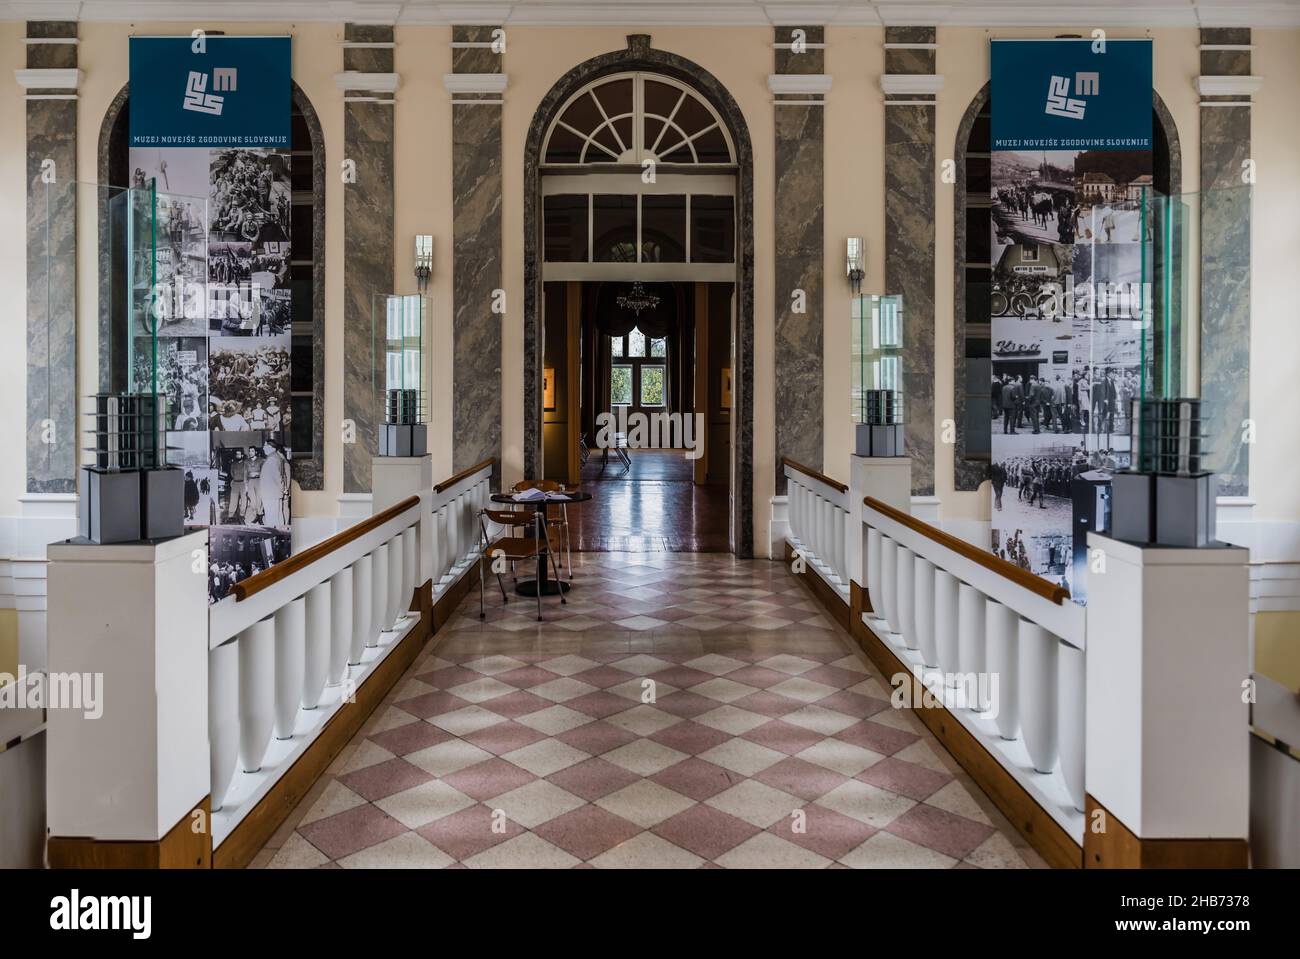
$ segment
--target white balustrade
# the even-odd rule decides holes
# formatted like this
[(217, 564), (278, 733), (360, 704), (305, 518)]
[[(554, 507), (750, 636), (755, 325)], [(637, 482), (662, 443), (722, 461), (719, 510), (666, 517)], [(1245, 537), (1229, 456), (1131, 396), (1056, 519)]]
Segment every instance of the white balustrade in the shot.
[(289, 739), (293, 735), (297, 713), (301, 706), (305, 675), (305, 600), (300, 597), (289, 602), (274, 614), (275, 648), (275, 734), (277, 739)]
[(355, 666), (360, 664), (364, 649), (371, 634), (373, 587), (373, 556), (367, 555), (359, 558), (352, 568), (353, 576), (353, 601), (352, 632), (350, 640), (348, 666)]
[[(917, 672), (951, 712), (1066, 830), (1082, 841), (1084, 792), (1085, 610), (1047, 587), (1033, 588), (1019, 576), (972, 556), (968, 546), (898, 515), (898, 508), (876, 507), (869, 498), (862, 511), (864, 537), (864, 574), (872, 611), (862, 619), (908, 668)], [(792, 529), (797, 533), (797, 513), (792, 512)]]
[(371, 555), (372, 582), (371, 615), (365, 645), (372, 648), (378, 646), (381, 636), (387, 625), (386, 619), (388, 602), (389, 544), (385, 542), (377, 547)]
[(384, 626), (385, 631), (394, 629), (399, 621), (405, 614), (402, 591), (406, 575), (405, 570), (405, 548), (400, 536), (388, 545), (389, 563), (386, 604)]
[(787, 514), (790, 532), (788, 537), (791, 547), (803, 556), (810, 569), (820, 576), (847, 601), (851, 576), (847, 561), (847, 540), (858, 532), (848, 530), (850, 520), (847, 493), (800, 469), (787, 465), (784, 469), (787, 480)]
[(239, 761), (244, 772), (251, 773), (259, 770), (272, 735), (275, 718), (275, 625), (273, 619), (266, 618), (250, 626), (239, 637), (238, 715), (239, 729)]
[(340, 685), (347, 676), (351, 643), (354, 632), (354, 615), (353, 611), (354, 579), (353, 568), (347, 568), (334, 575), (330, 581), (330, 651), (327, 683), (330, 687)]

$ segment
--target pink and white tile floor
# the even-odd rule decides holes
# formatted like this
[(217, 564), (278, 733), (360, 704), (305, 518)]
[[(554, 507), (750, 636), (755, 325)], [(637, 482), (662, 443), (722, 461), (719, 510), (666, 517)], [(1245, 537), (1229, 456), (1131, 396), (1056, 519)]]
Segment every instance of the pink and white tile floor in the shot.
[(575, 586), (565, 607), (551, 597), (538, 624), (534, 602), (487, 591), (488, 617), (480, 622), (476, 589), (252, 865), (275, 867), (592, 867), (604, 868), (909, 867), (1022, 868), (1043, 863), (911, 713), (890, 707), (888, 686), (839, 627), (823, 616), (806, 588), (780, 564), (719, 554), (575, 554)]

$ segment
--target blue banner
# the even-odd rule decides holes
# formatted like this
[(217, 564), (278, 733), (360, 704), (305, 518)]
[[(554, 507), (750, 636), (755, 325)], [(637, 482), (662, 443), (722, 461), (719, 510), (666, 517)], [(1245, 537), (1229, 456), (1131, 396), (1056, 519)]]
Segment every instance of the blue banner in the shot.
[(134, 37), (130, 39), (130, 147), (246, 147), (286, 150), (290, 145), (291, 76), (291, 37), (247, 37), (203, 36), (195, 37)]
[(993, 40), (991, 46), (992, 150), (1150, 150), (1152, 133), (1152, 41), (1144, 40), (1079, 39), (1075, 40)]

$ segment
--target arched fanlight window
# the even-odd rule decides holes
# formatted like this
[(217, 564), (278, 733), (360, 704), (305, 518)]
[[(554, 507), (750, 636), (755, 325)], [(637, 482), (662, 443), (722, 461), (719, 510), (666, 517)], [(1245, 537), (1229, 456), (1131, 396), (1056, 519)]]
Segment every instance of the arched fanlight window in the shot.
[(664, 75), (636, 73), (615, 74), (589, 84), (569, 99), (548, 131), (542, 154), (545, 165), (640, 164), (647, 160), (667, 164), (726, 166), (734, 163), (734, 151), (727, 131), (715, 109), (692, 89)]

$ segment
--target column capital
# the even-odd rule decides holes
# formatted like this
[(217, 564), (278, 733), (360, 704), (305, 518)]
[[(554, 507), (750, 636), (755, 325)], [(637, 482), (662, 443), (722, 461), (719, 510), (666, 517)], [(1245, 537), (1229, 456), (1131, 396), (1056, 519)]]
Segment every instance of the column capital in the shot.
[(76, 68), (21, 68), (14, 71), (17, 83), (25, 89), (70, 91), (74, 93), (78, 88), (83, 77), (83, 71)]
[(447, 73), (443, 75), (443, 87), (451, 95), (453, 104), (475, 104), (480, 103), (499, 104), (503, 102), (502, 96), (508, 86), (508, 75), (504, 73)]
[(394, 72), (365, 72), (349, 70), (334, 74), (335, 86), (345, 94), (344, 101), (359, 101), (392, 102), (393, 96), (400, 86), (400, 75)]
[(774, 104), (817, 105), (824, 105), (824, 96), (831, 89), (833, 77), (828, 74), (770, 74), (768, 78), (769, 91), (774, 95)]
[(934, 97), (941, 91), (944, 85), (944, 76), (940, 74), (885, 73), (880, 76), (881, 89), (887, 97), (900, 96), (919, 96)]
[(1251, 96), (1262, 87), (1264, 77), (1256, 75), (1200, 75), (1195, 78), (1196, 91), (1202, 96)]

